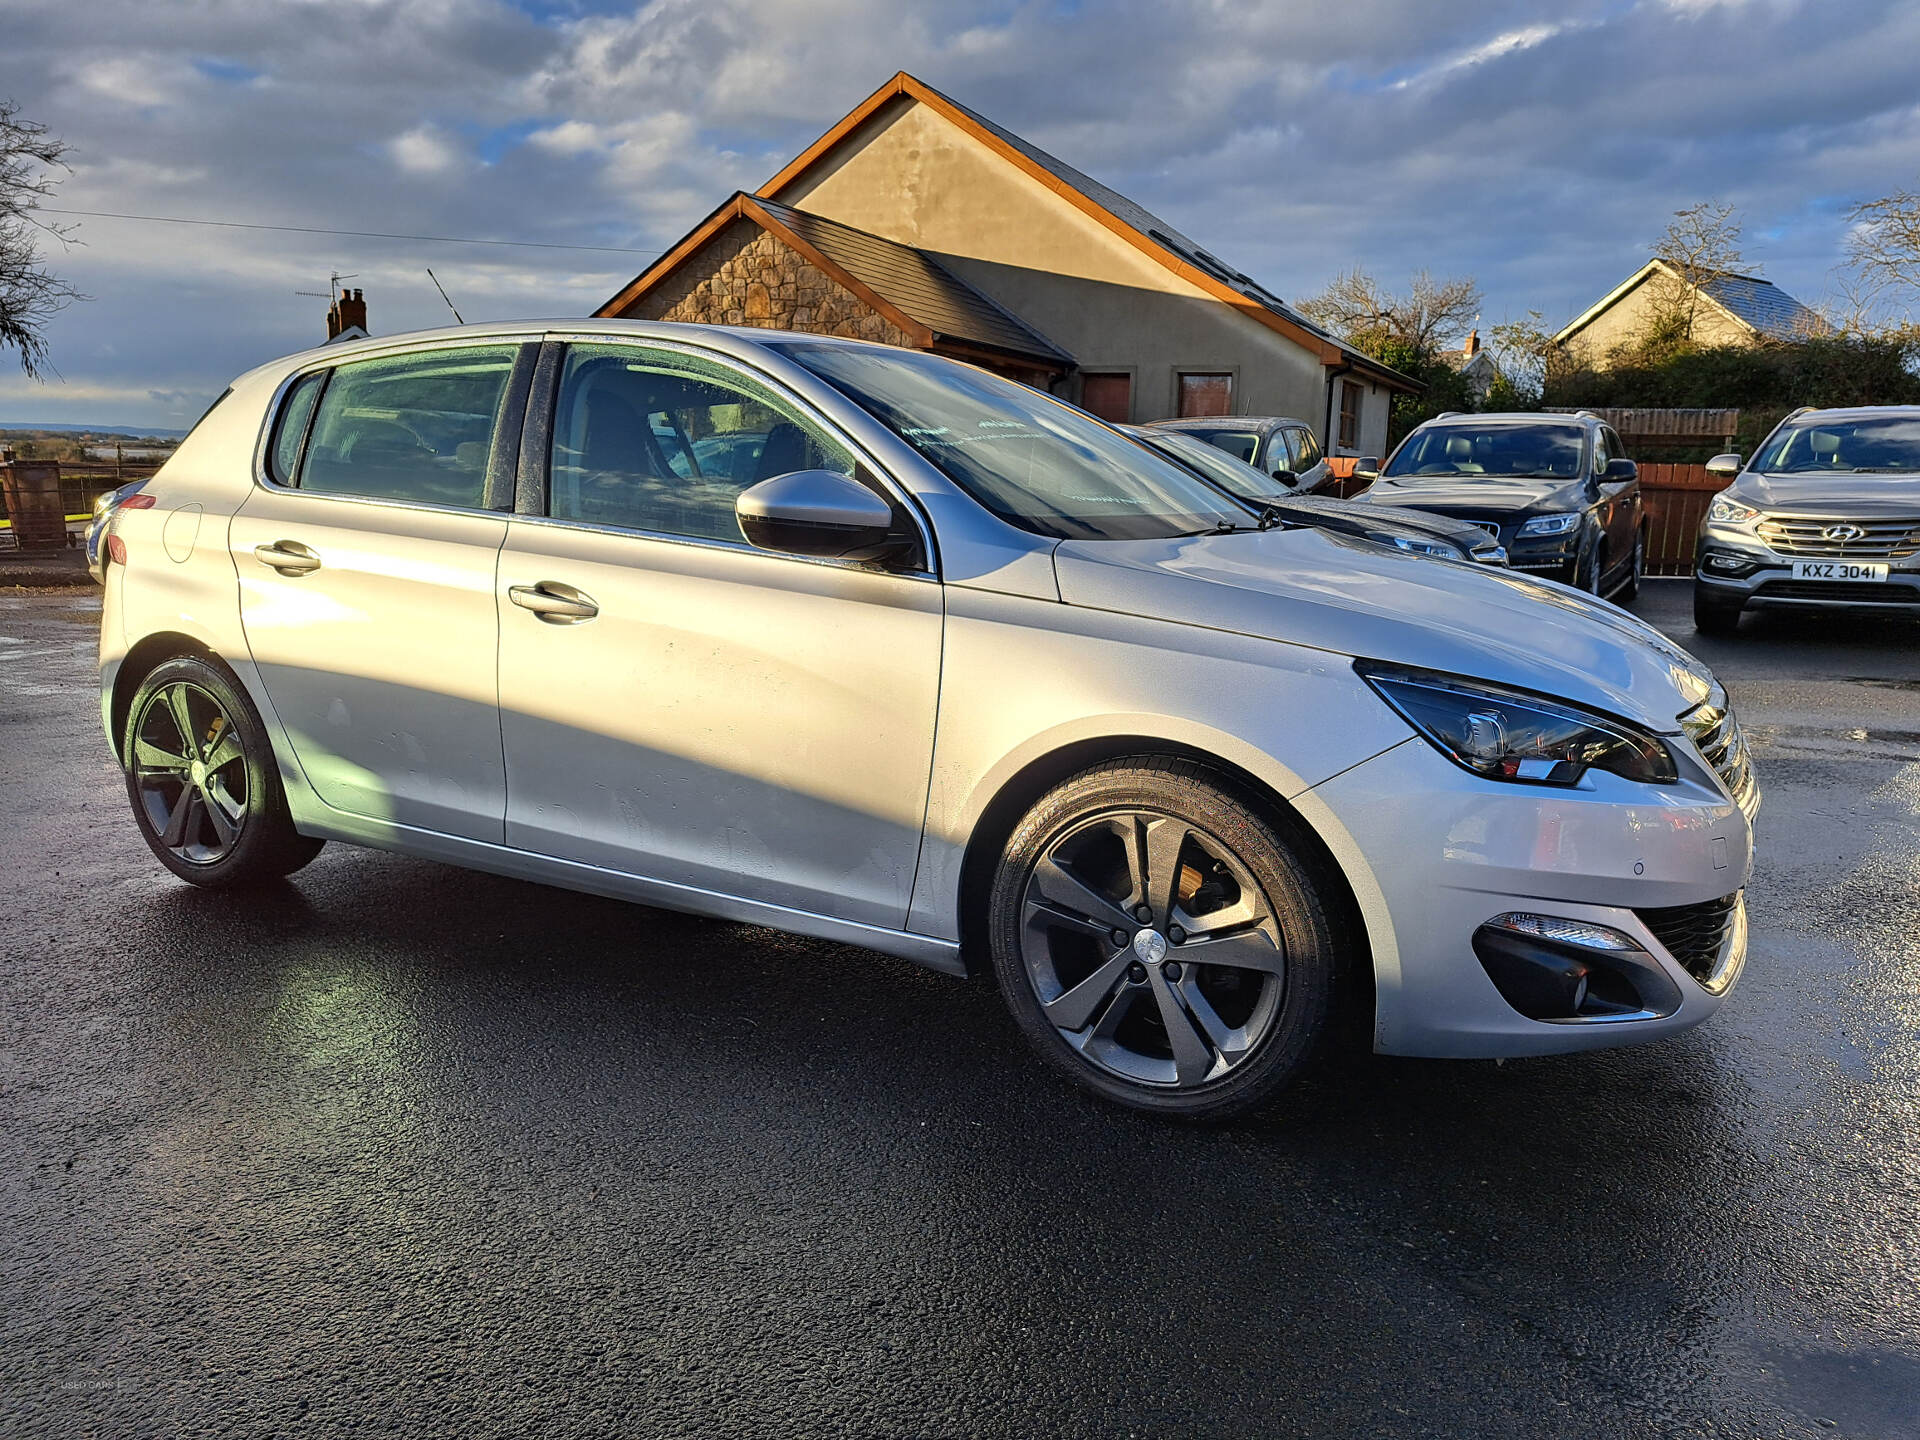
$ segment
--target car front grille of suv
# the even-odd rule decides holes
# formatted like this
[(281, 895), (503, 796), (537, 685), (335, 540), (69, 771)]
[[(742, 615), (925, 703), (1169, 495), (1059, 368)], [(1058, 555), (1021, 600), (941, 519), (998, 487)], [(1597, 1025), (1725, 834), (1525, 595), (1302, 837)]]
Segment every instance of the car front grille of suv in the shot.
[(1759, 796), (1749, 750), (1744, 734), (1731, 708), (1709, 703), (1700, 706), (1681, 718), (1682, 729), (1725, 785), (1732, 798), (1750, 821), (1757, 812)]
[(1888, 560), (1908, 557), (1920, 551), (1920, 517), (1897, 519), (1868, 519), (1780, 517), (1768, 516), (1756, 525), (1757, 536), (1774, 552), (1787, 556), (1858, 561)]
[(1740, 919), (1742, 896), (1739, 891), (1719, 899), (1675, 907), (1639, 909), (1634, 912), (1672, 956), (1704, 987), (1716, 991), (1728, 976), (1722, 963), (1727, 951), (1729, 938)]

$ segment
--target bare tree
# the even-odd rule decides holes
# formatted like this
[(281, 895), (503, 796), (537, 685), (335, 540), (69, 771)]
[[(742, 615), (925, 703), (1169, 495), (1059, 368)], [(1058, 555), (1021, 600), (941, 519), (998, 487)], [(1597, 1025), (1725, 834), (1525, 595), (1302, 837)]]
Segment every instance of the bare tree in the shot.
[(1693, 343), (1705, 285), (1728, 274), (1758, 274), (1758, 266), (1748, 266), (1740, 250), (1742, 224), (1731, 204), (1703, 202), (1676, 212), (1653, 253), (1665, 268), (1649, 282), (1649, 332), (1640, 338), (1643, 347), (1666, 348)]
[(28, 376), (40, 377), (48, 358), (42, 329), (50, 317), (80, 294), (45, 267), (40, 246), (45, 237), (64, 241), (66, 231), (39, 218), (35, 211), (58, 182), (52, 171), (63, 166), (66, 145), (48, 134), (45, 126), (20, 118), (16, 104), (0, 99), (0, 349), (14, 347)]
[(1296, 303), (1296, 308), (1318, 325), (1365, 348), (1368, 339), (1397, 341), (1423, 360), (1431, 360), (1444, 349), (1453, 348), (1472, 325), (1482, 306), (1482, 295), (1472, 278), (1452, 278), (1437, 282), (1425, 269), (1415, 274), (1405, 295), (1389, 291), (1365, 271), (1358, 268), (1338, 275), (1323, 292)]
[(1870, 299), (1891, 292), (1920, 294), (1920, 194), (1902, 188), (1882, 198), (1853, 206), (1848, 215), (1851, 226), (1847, 241), (1847, 261), (1858, 275), (1862, 290)]

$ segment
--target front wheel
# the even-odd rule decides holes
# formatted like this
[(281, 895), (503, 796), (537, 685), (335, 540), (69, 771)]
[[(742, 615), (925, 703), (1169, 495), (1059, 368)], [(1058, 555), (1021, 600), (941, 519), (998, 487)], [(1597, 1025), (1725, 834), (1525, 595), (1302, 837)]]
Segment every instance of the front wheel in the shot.
[(1030, 1043), (1054, 1069), (1088, 1090), (1137, 1109), (1194, 1119), (1221, 1119), (1257, 1107), (1301, 1074), (1326, 1037), (1346, 963), (1344, 940), (1326, 899), (1331, 881), (1301, 841), (1200, 765), (1163, 758), (1115, 762), (1085, 771), (1049, 791), (1013, 832), (995, 876), (989, 904), (992, 959), (1005, 1000)]
[(1645, 574), (1646, 552), (1646, 541), (1645, 530), (1636, 532), (1630, 571), (1616, 598), (1616, 603), (1624, 604), (1637, 598)]
[(1727, 602), (1705, 592), (1696, 583), (1693, 606), (1695, 629), (1701, 633), (1718, 636), (1734, 634), (1738, 628), (1742, 607), (1739, 601)]
[(293, 826), (266, 731), (249, 699), (227, 671), (205, 660), (188, 656), (163, 662), (144, 679), (133, 697), (123, 747), (128, 792), (143, 838), (168, 870), (198, 886), (221, 888), (264, 882), (290, 873), (311, 861), (325, 842), (300, 835)]

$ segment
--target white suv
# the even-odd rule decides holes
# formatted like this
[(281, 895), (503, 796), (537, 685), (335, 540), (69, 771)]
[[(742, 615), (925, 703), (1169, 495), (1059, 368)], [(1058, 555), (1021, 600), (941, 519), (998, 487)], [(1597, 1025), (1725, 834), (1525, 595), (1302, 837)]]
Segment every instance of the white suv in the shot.
[(326, 348), (242, 376), (151, 482), (116, 495), (103, 517), (102, 714), (142, 832), (163, 864), (194, 884), (228, 886), (294, 872), (332, 839), (869, 946), (952, 973), (991, 972), (1039, 1055), (1090, 1090), (1148, 1110), (1216, 1117), (1257, 1104), (1301, 1070), (1345, 1001), (1371, 1014), (1374, 1046), (1403, 1055), (1494, 1056), (1570, 1051), (1669, 1034), (1713, 1013), (1743, 965), (1753, 786), (1738, 726), (1704, 667), (1629, 615), (1560, 586), (1310, 528), (1276, 529), (1190, 472), (1071, 407), (968, 366), (917, 352), (778, 332), (598, 321), (480, 327)]

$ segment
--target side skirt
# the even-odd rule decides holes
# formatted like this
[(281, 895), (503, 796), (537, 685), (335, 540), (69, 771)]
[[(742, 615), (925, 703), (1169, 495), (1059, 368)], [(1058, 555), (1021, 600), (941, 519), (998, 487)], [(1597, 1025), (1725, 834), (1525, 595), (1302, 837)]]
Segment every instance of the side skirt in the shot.
[(750, 924), (876, 950), (963, 979), (967, 973), (957, 942), (848, 921), (740, 897), (403, 825), (364, 819), (314, 804), (295, 805), (296, 826), (302, 833), (330, 840), (428, 858), (484, 872), (657, 907)]

